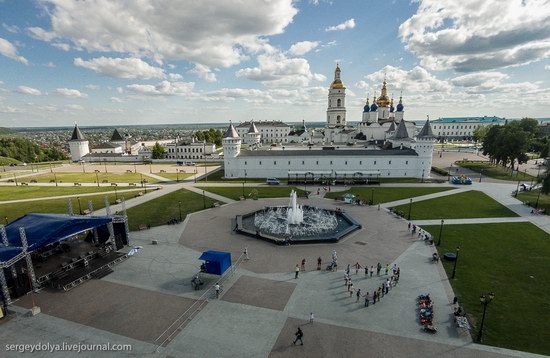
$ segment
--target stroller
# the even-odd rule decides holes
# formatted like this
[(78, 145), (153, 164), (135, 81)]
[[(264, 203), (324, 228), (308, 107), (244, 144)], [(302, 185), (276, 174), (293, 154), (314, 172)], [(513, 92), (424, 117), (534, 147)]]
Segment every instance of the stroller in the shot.
[(328, 265), (327, 264), (326, 270), (329, 271), (333, 271), (335, 266), (335, 264), (336, 263), (332, 262)]
[(196, 275), (191, 281), (192, 284), (195, 290), (199, 290), (201, 285), (203, 285), (203, 281), (200, 279), (199, 275)]

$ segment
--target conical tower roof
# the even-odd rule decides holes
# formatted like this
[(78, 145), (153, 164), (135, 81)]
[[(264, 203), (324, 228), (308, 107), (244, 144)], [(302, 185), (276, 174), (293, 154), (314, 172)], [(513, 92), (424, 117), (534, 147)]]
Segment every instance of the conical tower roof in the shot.
[(405, 121), (403, 120), (402, 120), (399, 125), (393, 137), (393, 139), (408, 139), (410, 138), (408, 134), (408, 132), (405, 125)]
[(430, 123), (429, 118), (417, 136), (418, 137), (434, 137)]
[(388, 128), (387, 132), (394, 132), (395, 130), (395, 122), (392, 121), (389, 128)]
[(119, 129), (115, 129), (112, 136), (110, 141), (112, 142), (123, 141), (124, 141), (124, 139), (118, 130)]
[(239, 138), (239, 136), (237, 132), (231, 122), (230, 122), (229, 126), (225, 133), (224, 132), (223, 138)]
[(253, 121), (251, 121), (251, 124), (249, 128), (248, 133), (259, 133), (259, 132), (255, 125)]
[(70, 140), (73, 141), (85, 141), (87, 140), (82, 133), (78, 127), (76, 123)]

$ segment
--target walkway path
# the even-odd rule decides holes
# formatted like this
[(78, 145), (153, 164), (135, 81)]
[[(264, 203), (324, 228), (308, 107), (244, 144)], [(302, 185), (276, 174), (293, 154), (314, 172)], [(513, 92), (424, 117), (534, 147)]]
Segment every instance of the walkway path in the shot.
[[(449, 195), (453, 195), (461, 193), (472, 190), (469, 186), (466, 188), (457, 188), (450, 190), (414, 197), (413, 201), (416, 202), (428, 200), (436, 198), (444, 197)], [(387, 208), (393, 207), (401, 205), (409, 204), (411, 198), (406, 198), (408, 199), (404, 199), (391, 202), (383, 203), (381, 205), (382, 207)]]

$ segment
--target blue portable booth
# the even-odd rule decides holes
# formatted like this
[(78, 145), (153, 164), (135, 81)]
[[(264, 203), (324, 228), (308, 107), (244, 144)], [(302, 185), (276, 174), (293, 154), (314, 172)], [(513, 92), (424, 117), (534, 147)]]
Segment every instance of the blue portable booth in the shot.
[(217, 275), (222, 275), (227, 269), (231, 267), (231, 254), (228, 252), (210, 250), (202, 253), (202, 254), (199, 258), (200, 260), (204, 260), (206, 269), (204, 272)]

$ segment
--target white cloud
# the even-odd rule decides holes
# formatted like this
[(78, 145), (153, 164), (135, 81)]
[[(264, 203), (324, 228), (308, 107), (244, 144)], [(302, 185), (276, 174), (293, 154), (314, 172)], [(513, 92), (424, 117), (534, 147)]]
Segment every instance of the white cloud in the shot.
[(146, 85), (136, 84), (128, 85), (123, 88), (119, 88), (118, 91), (122, 93), (125, 92), (131, 92), (154, 96), (173, 96), (189, 94), (193, 90), (194, 86), (194, 82), (175, 82), (163, 81), (156, 85)]
[(53, 46), (60, 49), (64, 51), (69, 51), (70, 49), (70, 45), (65, 43), (53, 43), (52, 46)]
[(365, 76), (370, 82), (361, 81), (356, 83), (356, 87), (364, 90), (373, 91), (369, 94), (372, 96), (375, 92), (380, 95), (383, 79), (387, 78), (389, 95), (393, 92), (396, 97), (401, 90), (409, 95), (416, 93), (427, 93), (432, 92), (449, 93), (453, 87), (448, 82), (437, 78), (425, 69), (419, 66), (414, 67), (410, 70), (405, 70), (401, 68), (388, 65), (380, 70)]
[(51, 61), (43, 65), (46, 67), (50, 68), (54, 68), (57, 66), (52, 62)]
[(86, 88), (92, 90), (99, 90), (101, 86), (92, 84), (88, 84), (84, 86)]
[(420, 58), (422, 66), (434, 70), (453, 69), (460, 72), (474, 72), (527, 64), (550, 56), (550, 4), (548, 0), (511, 1), (489, 1), (481, 2), (477, 0), (421, 0), (417, 12), (400, 26), (399, 33), (408, 50), (414, 53)]
[(544, 68), (546, 70), (550, 70), (550, 65), (545, 65)]
[(10, 25), (3, 23), (2, 25), (8, 32), (13, 33), (18, 33), (19, 31), (19, 27), (15, 25)]
[(121, 98), (117, 97), (111, 97), (110, 100), (111, 102), (116, 103), (122, 103), (124, 102)]
[(68, 104), (63, 106), (67, 110), (83, 110), (83, 107), (79, 105), (75, 104)]
[(33, 88), (25, 86), (19, 86), (15, 91), (21, 94), (36, 96), (40, 96), (43, 94), (40, 90)]
[(18, 108), (9, 106), (0, 106), (0, 113), (4, 113), (9, 114), (18, 113), (22, 112), (22, 110)]
[(282, 33), (287, 25), (291, 23), (298, 11), (293, 0), (250, 0), (244, 3), (240, 0), (204, 0), (200, 1), (186, 0), (141, 0), (137, 2), (106, 0), (100, 0), (81, 2), (68, 2), (64, 0), (48, 0), (48, 15), (51, 21), (51, 30), (32, 28), (28, 29), (32, 35), (45, 41), (70, 41), (75, 49), (84, 49), (90, 52), (110, 52), (130, 54), (136, 57), (146, 56), (155, 60), (185, 60), (207, 66), (228, 67), (239, 63), (245, 56), (243, 51), (249, 43), (255, 43), (258, 38)]
[(90, 69), (101, 75), (129, 79), (139, 79), (164, 78), (165, 76), (163, 69), (152, 66), (138, 58), (117, 58), (99, 57), (87, 61), (80, 58), (74, 58), (74, 65)]
[(179, 74), (175, 73), (169, 73), (168, 75), (168, 79), (170, 82), (174, 82), (182, 80), (183, 78), (184, 77)]
[(316, 48), (321, 43), (318, 41), (302, 41), (294, 44), (290, 47), (289, 52), (290, 54), (300, 56), (305, 54)]
[(302, 58), (288, 58), (281, 52), (276, 54), (265, 54), (257, 56), (258, 67), (252, 68), (245, 68), (236, 72), (236, 77), (245, 77), (251, 80), (258, 81), (267, 86), (273, 87), (286, 86), (308, 86), (311, 81), (323, 81), (327, 79), (324, 75), (311, 72), (309, 64), (307, 60)]
[(334, 26), (330, 26), (325, 29), (326, 32), (335, 31), (340, 31), (354, 28), (356, 25), (354, 18), (347, 20), (344, 22), (340, 24)]
[(88, 95), (79, 91), (80, 90), (65, 88), (57, 88), (55, 91), (56, 94), (66, 97), (77, 98), (86, 98), (89, 96)]
[(207, 66), (205, 66), (201, 64), (195, 64), (195, 67), (191, 70), (189, 72), (194, 74), (203, 79), (209, 82), (214, 82), (217, 80), (215, 74), (211, 72), (211, 69)]
[(2, 38), (0, 38), (0, 55), (2, 55), (7, 57), (11, 59), (22, 63), (26, 65), (28, 65), (28, 60), (22, 56), (18, 55), (16, 47), (13, 44), (6, 40)]

